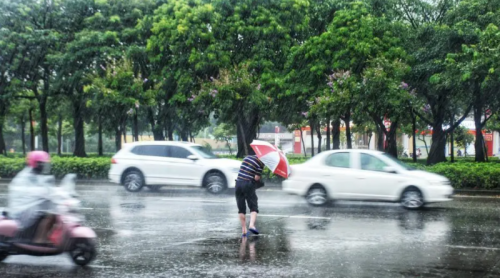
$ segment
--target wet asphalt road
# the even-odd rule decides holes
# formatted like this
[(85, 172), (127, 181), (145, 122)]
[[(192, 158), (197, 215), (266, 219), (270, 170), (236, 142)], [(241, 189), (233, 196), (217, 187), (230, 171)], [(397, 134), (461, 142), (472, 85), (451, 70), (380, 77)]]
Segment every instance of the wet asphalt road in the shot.
[[(211, 196), (198, 189), (179, 189), (163, 188), (158, 192), (145, 191), (135, 194), (126, 192), (120, 186), (100, 185), (79, 185), (77, 189), (81, 195), (87, 224), (95, 229), (99, 237), (98, 258), (87, 268), (75, 267), (67, 255), (44, 257), (14, 256), (0, 264), (0, 277), (250, 277), (500, 277), (500, 198), (458, 198), (452, 202), (433, 205), (421, 211), (407, 211), (394, 204), (376, 203), (341, 202), (326, 208), (311, 208), (300, 198), (284, 194), (277, 189), (271, 191), (259, 190), (260, 213), (257, 226), (263, 235), (242, 241), (233, 195)], [(0, 207), (7, 206), (6, 184), (0, 184)]]

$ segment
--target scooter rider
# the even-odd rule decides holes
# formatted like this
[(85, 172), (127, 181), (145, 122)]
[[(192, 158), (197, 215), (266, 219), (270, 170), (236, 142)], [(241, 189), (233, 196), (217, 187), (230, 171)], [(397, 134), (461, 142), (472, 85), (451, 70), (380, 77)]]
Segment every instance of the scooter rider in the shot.
[(51, 183), (49, 174), (50, 170), (50, 156), (47, 152), (41, 151), (34, 151), (27, 154), (26, 168), (19, 172), (9, 185), (9, 212), (11, 217), (19, 222), (24, 232), (21, 236), (21, 239), (30, 241), (37, 244), (45, 244), (50, 243), (48, 237), (55, 222), (55, 215), (50, 212), (54, 210), (54, 205), (50, 198), (51, 194)]

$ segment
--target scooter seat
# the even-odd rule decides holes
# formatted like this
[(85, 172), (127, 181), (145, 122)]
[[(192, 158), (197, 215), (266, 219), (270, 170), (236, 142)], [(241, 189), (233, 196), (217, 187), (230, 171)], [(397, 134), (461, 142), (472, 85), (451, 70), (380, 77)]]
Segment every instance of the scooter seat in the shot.
[(27, 245), (35, 247), (41, 247), (52, 248), (56, 248), (54, 244), (50, 243), (36, 243), (24, 241), (16, 241), (18, 242), (14, 242), (14, 244), (19, 245)]

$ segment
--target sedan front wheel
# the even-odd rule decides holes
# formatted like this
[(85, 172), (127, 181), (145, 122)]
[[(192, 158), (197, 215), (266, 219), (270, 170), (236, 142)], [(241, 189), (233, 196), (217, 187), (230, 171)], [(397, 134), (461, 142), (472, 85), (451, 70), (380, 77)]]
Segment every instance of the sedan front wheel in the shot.
[(206, 176), (204, 183), (204, 186), (208, 192), (215, 195), (223, 193), (227, 188), (227, 183), (225, 178), (223, 174), (218, 172), (212, 172)]
[(403, 192), (401, 200), (401, 204), (404, 208), (409, 209), (418, 209), (424, 206), (424, 200), (421, 191), (415, 188), (409, 188), (411, 189), (407, 189)]

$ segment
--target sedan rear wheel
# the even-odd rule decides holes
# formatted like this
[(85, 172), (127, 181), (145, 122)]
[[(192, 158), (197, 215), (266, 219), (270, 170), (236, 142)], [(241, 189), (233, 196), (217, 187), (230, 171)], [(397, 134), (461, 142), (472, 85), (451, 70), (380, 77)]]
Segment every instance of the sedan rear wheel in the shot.
[(402, 193), (401, 204), (404, 208), (409, 209), (418, 209), (424, 206), (424, 201), (422, 193), (418, 189), (414, 188), (411, 188), (406, 190)]
[(313, 186), (308, 192), (306, 196), (306, 199), (309, 204), (313, 206), (323, 206), (327, 204), (328, 202), (328, 196), (326, 191), (323, 186)]

